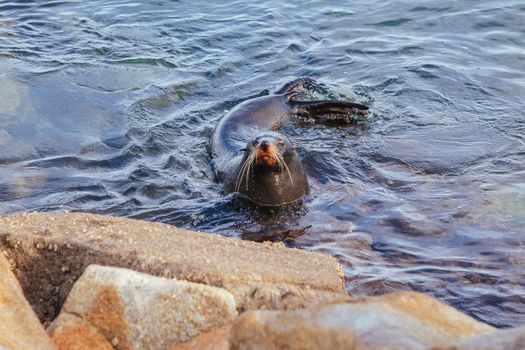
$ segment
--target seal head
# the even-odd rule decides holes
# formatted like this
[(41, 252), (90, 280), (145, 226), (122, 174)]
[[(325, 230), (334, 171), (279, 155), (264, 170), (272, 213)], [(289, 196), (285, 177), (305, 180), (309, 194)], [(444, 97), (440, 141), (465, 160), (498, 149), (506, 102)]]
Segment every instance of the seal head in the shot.
[(256, 204), (264, 206), (278, 206), (288, 204), (297, 200), (308, 193), (308, 183), (299, 157), (288, 138), (280, 133), (268, 131), (258, 134), (248, 142), (244, 150), (245, 154), (237, 172), (237, 178), (234, 191), (240, 194)]

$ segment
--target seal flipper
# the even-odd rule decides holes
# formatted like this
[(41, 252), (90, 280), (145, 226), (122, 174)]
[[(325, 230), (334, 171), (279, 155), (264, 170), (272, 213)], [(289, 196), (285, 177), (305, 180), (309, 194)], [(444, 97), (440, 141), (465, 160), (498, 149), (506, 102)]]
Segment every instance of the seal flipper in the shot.
[(364, 105), (347, 101), (331, 100), (315, 100), (313, 101), (289, 101), (289, 103), (293, 108), (291, 113), (300, 119), (313, 120), (317, 122), (350, 124), (355, 123), (359, 120), (354, 117), (356, 116), (363, 117), (367, 116), (368, 107)]

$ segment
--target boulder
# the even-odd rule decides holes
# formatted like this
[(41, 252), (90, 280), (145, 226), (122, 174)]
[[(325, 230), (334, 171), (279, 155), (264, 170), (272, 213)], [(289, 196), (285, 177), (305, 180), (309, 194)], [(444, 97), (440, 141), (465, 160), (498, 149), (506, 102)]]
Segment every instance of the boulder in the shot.
[(55, 348), (26, 299), (20, 286), (14, 275), (12, 274), (10, 264), (0, 252), (0, 349), (19, 350), (34, 349), (51, 350)]
[[(184, 281), (162, 278), (126, 269), (94, 265), (90, 265), (73, 287), (58, 317), (53, 323), (49, 330), (53, 338), (59, 345), (74, 337), (76, 332), (82, 342), (86, 339), (94, 340), (105, 339), (100, 344), (111, 344), (121, 349), (168, 349), (171, 345), (188, 341), (201, 332), (207, 332), (231, 322), (237, 314), (234, 298), (229, 292), (223, 289)], [(89, 324), (84, 326), (76, 317)]]
[(55, 318), (72, 285), (88, 265), (95, 264), (124, 267), (158, 276), (183, 280), (225, 288), (234, 294), (239, 311), (256, 308), (285, 309), (303, 307), (321, 302), (338, 300), (345, 297), (343, 272), (334, 258), (297, 249), (291, 249), (223, 237), (180, 229), (170, 225), (136, 220), (81, 213), (25, 213), (0, 218), (0, 247), (14, 263), (14, 271), (24, 290), (29, 301), (42, 321), (50, 321)]
[(382, 349), (425, 350), (435, 347), (446, 347), (453, 341), (463, 340), (473, 336), (488, 334), (494, 332), (495, 328), (479, 322), (428, 296), (414, 292), (395, 292), (383, 296), (360, 298), (356, 298), (347, 303), (322, 305), (307, 309), (291, 311), (250, 311), (240, 316), (233, 325), (231, 339), (231, 348), (248, 350), (263, 349), (346, 349), (351, 350)]

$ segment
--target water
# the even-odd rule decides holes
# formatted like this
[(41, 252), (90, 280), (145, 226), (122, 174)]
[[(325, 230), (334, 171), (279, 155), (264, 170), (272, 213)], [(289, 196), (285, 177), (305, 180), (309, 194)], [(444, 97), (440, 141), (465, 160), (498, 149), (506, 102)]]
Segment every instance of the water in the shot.
[[(519, 1), (445, 1), (327, 2), (238, 2), (212, 3), (153, 1), (147, 3), (120, 1), (0, 1), (0, 212), (75, 210), (146, 219), (248, 239), (285, 240), (287, 245), (330, 254), (343, 264), (350, 294), (374, 294), (409, 289), (427, 292), (481, 320), (502, 328), (525, 323), (525, 5)], [(224, 114), (242, 100), (268, 93), (287, 81), (306, 74), (325, 84), (316, 97), (343, 98), (369, 104), (373, 112), (368, 123), (354, 127), (308, 126), (294, 123), (284, 130), (300, 148), (312, 191), (302, 207), (269, 216), (237, 207), (214, 180), (207, 147), (213, 127)]]

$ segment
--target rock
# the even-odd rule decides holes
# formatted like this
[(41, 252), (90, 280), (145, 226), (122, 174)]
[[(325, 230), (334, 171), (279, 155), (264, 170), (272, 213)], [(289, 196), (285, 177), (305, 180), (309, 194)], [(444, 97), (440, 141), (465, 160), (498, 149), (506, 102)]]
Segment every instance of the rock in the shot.
[(90, 350), (94, 349), (101, 350), (113, 350), (113, 347), (110, 341), (88, 322), (81, 317), (67, 313), (59, 315), (59, 321), (53, 323), (48, 331), (51, 333), (51, 338), (59, 350)]
[[(446, 350), (516, 350), (525, 349), (525, 326), (516, 328), (501, 330), (485, 335), (470, 338), (466, 340), (457, 343), (451, 346), (446, 348)], [(440, 350), (436, 348), (435, 350)]]
[(90, 265), (73, 287), (58, 317), (49, 330), (55, 340), (65, 338), (64, 330), (72, 334), (71, 329), (79, 329), (77, 320), (72, 320), (70, 316), (78, 316), (89, 323), (90, 327), (84, 327), (85, 333), (92, 333), (93, 328), (109, 342), (117, 344), (119, 349), (168, 349), (171, 345), (188, 341), (201, 332), (206, 332), (231, 322), (237, 314), (234, 298), (228, 291), (220, 288), (182, 281), (157, 277), (127, 269)]
[(238, 284), (232, 285), (226, 283), (223, 287), (232, 292), (236, 299), (245, 301), (241, 308), (238, 308), (240, 312), (259, 309), (269, 309), (273, 310), (278, 309), (288, 310), (293, 309), (304, 308), (308, 306), (320, 304), (327, 304), (347, 301), (352, 298), (342, 293), (337, 293), (315, 290), (283, 283), (279, 284), (254, 283), (242, 285)]
[(229, 339), (231, 329), (231, 325), (227, 325), (217, 329), (200, 335), (195, 338), (190, 342), (176, 345), (168, 350), (230, 350)]
[(5, 259), (4, 255), (0, 253), (0, 349), (19, 350), (34, 349), (51, 350), (55, 348), (26, 299), (18, 282), (14, 275), (12, 274), (9, 262)]
[(247, 350), (262, 349), (356, 349), (400, 349), (413, 350), (447, 346), (453, 341), (458, 341), (474, 336), (494, 332), (494, 328), (481, 323), (426, 295), (414, 292), (397, 292), (377, 297), (355, 298), (348, 303), (319, 306), (307, 309), (291, 311), (250, 311), (240, 316), (232, 326), (231, 349), (243, 349)]
[[(334, 258), (315, 253), (244, 241), (180, 229), (166, 224), (80, 213), (28, 213), (16, 215), (0, 217), (0, 247), (16, 264), (15, 272), (31, 304), (42, 321), (50, 321), (54, 319), (74, 282), (89, 264), (124, 267), (158, 276), (190, 281), (226, 288), (235, 296), (238, 310), (246, 310), (254, 307), (275, 308), (291, 308), (308, 306), (329, 299), (339, 298), (345, 295), (343, 272)], [(254, 301), (252, 294), (259, 298)]]

